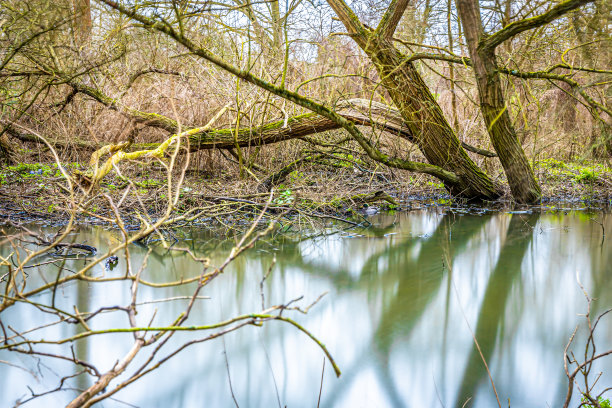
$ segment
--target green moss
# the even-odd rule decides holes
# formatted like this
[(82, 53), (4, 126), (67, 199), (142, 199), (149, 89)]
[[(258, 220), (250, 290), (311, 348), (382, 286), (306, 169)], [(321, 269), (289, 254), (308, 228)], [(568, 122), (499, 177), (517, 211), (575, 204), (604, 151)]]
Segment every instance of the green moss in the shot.
[(285, 189), (279, 191), (279, 196), (274, 199), (273, 202), (274, 204), (281, 205), (291, 204), (294, 201), (295, 197), (291, 189)]
[(137, 144), (134, 144), (129, 147), (128, 151), (150, 150), (156, 149), (161, 144), (157, 143), (141, 143)]
[(161, 181), (153, 179), (145, 179), (145, 180), (138, 182), (133, 183), (137, 186), (145, 189), (150, 188), (158, 187), (162, 185), (163, 184)]
[(20, 163), (13, 166), (9, 166), (7, 169), (8, 172), (16, 173), (26, 178), (34, 178), (38, 176), (48, 176), (55, 175), (57, 169), (53, 168), (50, 166), (38, 163)]
[(333, 153), (334, 157), (338, 158), (339, 162), (337, 164), (342, 167), (350, 168), (354, 167), (355, 164), (364, 165), (366, 164), (361, 160), (362, 159), (356, 158), (351, 154), (341, 153)]
[(591, 168), (582, 168), (584, 169), (580, 169), (579, 173), (574, 177), (575, 180), (580, 183), (593, 182), (597, 180), (597, 175), (595, 170)]
[(289, 175), (289, 179), (291, 183), (294, 183), (304, 178), (304, 173), (294, 170)]
[(444, 184), (441, 182), (436, 183), (436, 182), (429, 181), (428, 180), (427, 185), (438, 189), (444, 189)]
[[(59, 166), (55, 163), (50, 164), (32, 163), (20, 163), (5, 168), (0, 171), (0, 185), (8, 184), (13, 180), (19, 180), (38, 179), (52, 177), (62, 177), (63, 175)], [(61, 166), (65, 169), (75, 169), (81, 166), (76, 163), (62, 163)]]
[(548, 158), (537, 163), (540, 167), (547, 168), (556, 168), (565, 169), (567, 168), (567, 164), (561, 161), (552, 158)]

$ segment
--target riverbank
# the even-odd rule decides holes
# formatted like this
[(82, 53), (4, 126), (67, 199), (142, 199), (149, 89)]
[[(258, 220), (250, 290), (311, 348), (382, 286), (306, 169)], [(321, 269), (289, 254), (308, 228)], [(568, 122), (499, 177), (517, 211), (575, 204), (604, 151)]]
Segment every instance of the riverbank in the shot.
[[(79, 223), (104, 223), (115, 216), (114, 205), (134, 229), (145, 219), (154, 220), (168, 214), (169, 195), (179, 195), (169, 214), (179, 224), (226, 223), (237, 225), (249, 223), (266, 205), (271, 217), (284, 213), (290, 217), (295, 215), (360, 224), (364, 215), (370, 215), (380, 211), (411, 210), (427, 208), (453, 209), (465, 212), (500, 211), (549, 211), (575, 209), (609, 210), (612, 205), (612, 169), (608, 165), (597, 163), (566, 163), (550, 159), (535, 163), (534, 170), (544, 192), (541, 205), (525, 206), (515, 204), (508, 193), (496, 202), (471, 203), (450, 197), (441, 183), (427, 176), (393, 171), (359, 171), (354, 168), (330, 171), (314, 168), (291, 171), (273, 185), (251, 173), (241, 179), (232, 173), (213, 177), (207, 173), (188, 171), (179, 187), (172, 179), (173, 187), (169, 190), (167, 174), (162, 169), (151, 166), (138, 166), (130, 169), (122, 175), (111, 173), (101, 183), (96, 191), (86, 194), (74, 185), (72, 191), (56, 164), (26, 163), (7, 167), (0, 172), (0, 218), (16, 221), (41, 220), (57, 223), (66, 222), (74, 212)], [(75, 163), (62, 163), (63, 168), (71, 174), (84, 169)], [(505, 181), (498, 177), (500, 184)]]

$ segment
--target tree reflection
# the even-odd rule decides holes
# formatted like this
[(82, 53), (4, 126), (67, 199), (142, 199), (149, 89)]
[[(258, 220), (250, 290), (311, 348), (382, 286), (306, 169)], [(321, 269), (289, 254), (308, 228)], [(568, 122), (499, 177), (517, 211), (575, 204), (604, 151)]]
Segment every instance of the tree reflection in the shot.
[(515, 281), (521, 274), (521, 265), (526, 251), (532, 241), (533, 231), (540, 214), (525, 216), (513, 215), (508, 228), (505, 242), (501, 250), (495, 267), (488, 281), (487, 286), (481, 306), (474, 334), (480, 347), (480, 353), (475, 343), (470, 352), (462, 378), (456, 405), (460, 406), (469, 399), (475, 396), (479, 385), (488, 376), (482, 360), (489, 362), (499, 338), (503, 338), (503, 319), (506, 309), (506, 304)]
[[(483, 227), (491, 219), (487, 217), (457, 217), (453, 214), (445, 214), (434, 231), (428, 238), (410, 237), (366, 259), (360, 278), (362, 282), (370, 282), (377, 279), (393, 283), (397, 290), (383, 290), (392, 298), (382, 300), (385, 305), (369, 345), (362, 353), (355, 366), (345, 370), (347, 377), (325, 404), (331, 406), (359, 373), (371, 366), (375, 369), (381, 385), (394, 406), (405, 406), (396, 387), (397, 382), (390, 371), (390, 358), (392, 346), (400, 337), (409, 336), (417, 323), (422, 317), (432, 300), (440, 290), (448, 269), (444, 265), (442, 254), (444, 250), (450, 250), (454, 256), (461, 254), (467, 244)], [(420, 243), (420, 247), (415, 257), (413, 249)]]
[[(525, 387), (523, 371), (524, 351), (537, 350), (546, 374), (530, 373), (529, 380), (549, 381), (541, 401), (553, 403), (566, 383), (560, 356), (576, 321), (572, 313), (583, 311), (582, 298), (574, 278), (579, 267), (586, 289), (604, 305), (609, 302), (611, 247), (607, 238), (601, 246), (602, 227), (585, 216), (566, 217), (526, 215), (459, 216), (450, 212), (442, 216), (412, 213), (386, 219), (387, 225), (363, 231), (340, 232), (326, 237), (293, 237), (289, 234), (261, 242), (204, 294), (212, 297), (197, 309), (196, 322), (217, 319), (216, 310), (226, 316), (261, 305), (260, 281), (275, 256), (278, 263), (264, 285), (266, 304), (277, 298), (282, 299), (303, 294), (308, 301), (328, 289), (331, 293), (299, 322), (314, 329), (338, 356), (344, 374), (340, 380), (325, 380), (321, 406), (359, 405), (365, 383), (378, 405), (408, 406), (413, 395), (429, 407), (434, 397), (430, 378), (419, 384), (419, 376), (427, 375), (430, 367), (436, 368), (436, 391), (446, 406), (460, 406), (471, 397), (470, 405), (488, 406), (493, 395), (482, 359), (460, 314), (453, 283), (464, 296), (467, 315), (485, 360), (495, 368), (515, 368), (518, 373), (497, 371), (494, 377), (502, 399), (511, 395), (513, 404), (532, 405), (532, 397), (519, 398)], [(229, 341), (227, 348), (236, 395), (242, 406), (276, 406), (277, 397), (270, 374), (274, 375), (282, 405), (300, 406), (316, 399), (321, 376), (321, 359), (314, 360), (307, 349), (296, 346), (290, 331), (275, 325), (260, 333), (256, 327)], [(220, 404), (231, 402), (220, 343), (178, 360), (182, 367), (147, 384), (160, 384), (159, 388), (144, 400), (143, 406), (198, 406), (201, 393), (214, 394)], [(151, 281), (161, 281), (167, 276), (193, 276), (199, 272), (185, 255), (153, 250), (145, 274)], [(214, 260), (225, 255), (233, 242), (210, 239), (210, 234), (202, 233), (181, 244)], [(78, 285), (77, 309), (96, 310), (101, 292)], [(74, 351), (80, 360), (94, 359), (109, 344), (78, 342)], [(134, 269), (144, 260), (144, 250), (133, 250)], [(179, 308), (173, 304), (159, 304), (160, 313), (175, 313)], [(598, 215), (607, 233), (612, 227), (612, 217)], [(181, 288), (166, 291), (166, 297), (185, 295)], [(141, 300), (149, 300), (149, 290), (142, 287)], [(85, 388), (88, 383), (73, 381), (78, 388)], [(506, 354), (511, 346), (518, 356)], [(527, 336), (513, 336), (518, 329)]]

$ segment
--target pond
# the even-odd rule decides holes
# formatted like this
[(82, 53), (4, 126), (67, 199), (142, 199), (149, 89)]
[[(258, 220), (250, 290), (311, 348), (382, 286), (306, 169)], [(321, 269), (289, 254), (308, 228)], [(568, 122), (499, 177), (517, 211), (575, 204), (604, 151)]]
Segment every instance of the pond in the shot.
[[(467, 213), (434, 210), (374, 215), (369, 228), (342, 230), (302, 238), (288, 234), (263, 238), (201, 292), (186, 325), (207, 324), (262, 310), (262, 294), (266, 306), (286, 303), (303, 295), (297, 303), (304, 308), (325, 294), (307, 313), (284, 311), (325, 344), (343, 373), (338, 379), (318, 345), (290, 324), (269, 320), (262, 327), (248, 326), (219, 338), (194, 345), (177, 354), (158, 369), (96, 406), (113, 407), (300, 407), (457, 407), (497, 407), (491, 376), (502, 406), (523, 407), (562, 407), (568, 384), (564, 369), (564, 349), (576, 325), (581, 325), (572, 345), (578, 357), (584, 355), (586, 299), (580, 286), (593, 298), (592, 316), (612, 307), (612, 214), (575, 211), (544, 213)], [(37, 394), (57, 387), (61, 378), (79, 371), (69, 364), (0, 350), (0, 406), (7, 407), (31, 396), (28, 386)], [(131, 297), (127, 282), (89, 283), (67, 285), (55, 294), (55, 304), (68, 310), (95, 310), (105, 305), (128, 305)], [(168, 326), (185, 307), (194, 286), (156, 289), (140, 287), (138, 323), (145, 327), (151, 320)], [(128, 352), (134, 340), (129, 332), (88, 337), (73, 343), (77, 357), (107, 371)], [(143, 279), (159, 282), (199, 275), (203, 267), (185, 253), (154, 247), (142, 272)], [(203, 230), (184, 230), (179, 246), (189, 247), (197, 256), (210, 256), (212, 266), (223, 262), (236, 240), (218, 238)], [(54, 321), (54, 317), (30, 305), (19, 304), (0, 314), (3, 324), (18, 330)], [(24, 406), (62, 407), (92, 380), (82, 375), (66, 380), (72, 389), (37, 398)], [(99, 254), (120, 241), (117, 231), (94, 227), (80, 229), (70, 238), (99, 248)], [(125, 313), (105, 313), (92, 320), (92, 329), (128, 326)], [(595, 336), (599, 350), (612, 348), (612, 316), (601, 320)], [(37, 337), (52, 339), (69, 337), (83, 329), (66, 323), (41, 330)], [(598, 361), (592, 373), (603, 372), (595, 389), (612, 386), (612, 356)], [(162, 358), (184, 342), (205, 336), (200, 333), (182, 332), (175, 335), (158, 358)], [(31, 269), (30, 279), (53, 280), (58, 269), (51, 264)], [(130, 246), (132, 270), (142, 267), (149, 248)], [(122, 258), (112, 272), (97, 264), (90, 274), (122, 274), (126, 266)], [(66, 268), (76, 270), (89, 260), (66, 260)], [(146, 355), (137, 357), (126, 373), (132, 372), (145, 360)], [(42, 293), (35, 302), (49, 302), (50, 293)], [(161, 298), (177, 298), (168, 302), (146, 303)], [(12, 248), (4, 247), (0, 253), (6, 257)]]

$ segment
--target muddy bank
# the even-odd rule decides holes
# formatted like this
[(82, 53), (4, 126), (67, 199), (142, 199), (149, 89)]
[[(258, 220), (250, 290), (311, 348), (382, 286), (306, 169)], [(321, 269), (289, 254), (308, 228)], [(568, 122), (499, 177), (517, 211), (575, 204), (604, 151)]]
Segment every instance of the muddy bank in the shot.
[[(419, 187), (405, 186), (409, 193), (401, 193), (402, 185), (384, 190), (379, 186), (375, 189), (361, 189), (358, 194), (343, 195), (333, 194), (313, 196), (312, 192), (304, 189), (289, 187), (276, 192), (217, 195), (196, 190), (192, 187), (184, 187), (178, 202), (171, 214), (167, 227), (179, 227), (192, 226), (219, 229), (244, 229), (265, 209), (264, 222), (278, 217), (289, 223), (310, 218), (314, 221), (322, 223), (330, 222), (348, 227), (368, 224), (368, 217), (383, 212), (429, 210), (441, 213), (472, 214), (484, 214), (494, 212), (523, 213), (539, 213), (581, 211), (612, 212), (612, 192), (606, 189), (597, 190), (591, 195), (574, 195), (563, 193), (544, 197), (539, 205), (518, 205), (509, 199), (487, 202), (471, 203), (451, 198), (444, 190), (426, 185)], [(13, 189), (0, 188), (0, 220), (23, 223), (42, 222), (48, 225), (64, 225), (73, 217), (76, 224), (91, 225), (104, 225), (113, 224), (115, 213), (108, 200), (109, 196), (114, 204), (121, 200), (121, 195), (104, 193), (89, 199), (85, 207), (75, 209), (72, 200), (54, 190), (51, 183), (44, 186), (28, 183)], [(151, 191), (140, 197), (131, 197), (139, 203), (123, 206), (120, 212), (126, 231), (137, 231), (143, 226), (144, 220), (153, 223), (165, 215), (164, 197), (160, 191)]]
[[(201, 172), (188, 171), (182, 181), (176, 182), (164, 172), (153, 167), (139, 167), (123, 174), (110, 173), (93, 191), (86, 191), (74, 183), (68, 183), (57, 164), (23, 163), (0, 170), (0, 218), (19, 222), (44, 221), (51, 223), (65, 223), (74, 215), (76, 223), (93, 224), (109, 224), (120, 214), (127, 230), (137, 230), (146, 222), (152, 223), (166, 215), (176, 226), (192, 225), (237, 227), (248, 224), (265, 208), (267, 218), (279, 217), (292, 220), (297, 217), (344, 223), (349, 226), (367, 223), (367, 216), (386, 211), (406, 211), (431, 208), (437, 211), (451, 211), (459, 213), (483, 213), (493, 211), (524, 211), (535, 212), (580, 210), (609, 211), (612, 205), (612, 170), (605, 164), (573, 164), (550, 159), (537, 162), (535, 170), (545, 196), (539, 205), (527, 206), (514, 204), (509, 193), (498, 201), (473, 203), (450, 197), (442, 184), (427, 176), (388, 171), (364, 173), (348, 169), (342, 172), (311, 169), (297, 170), (271, 185), (255, 177), (240, 179), (234, 175), (216, 176)], [(61, 165), (66, 173), (75, 174), (82, 168), (78, 164), (66, 163)]]

